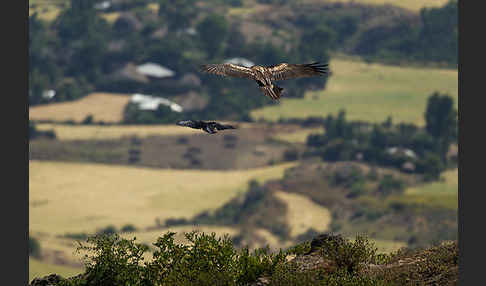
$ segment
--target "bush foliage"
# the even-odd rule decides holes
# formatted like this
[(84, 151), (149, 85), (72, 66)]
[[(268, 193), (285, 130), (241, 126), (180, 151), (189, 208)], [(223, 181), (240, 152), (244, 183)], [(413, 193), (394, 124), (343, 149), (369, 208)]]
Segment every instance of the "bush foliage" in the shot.
[(336, 117), (330, 115), (324, 119), (322, 125), (325, 130), (324, 135), (312, 134), (307, 137), (307, 155), (318, 155), (327, 161), (343, 161), (362, 160), (374, 164), (385, 166), (392, 166), (398, 169), (404, 169), (404, 163), (413, 163), (413, 168), (405, 171), (424, 174), (426, 180), (438, 179), (441, 173), (450, 162), (446, 155), (450, 145), (457, 142), (457, 112), (453, 105), (453, 99), (448, 95), (435, 92), (429, 98), (425, 114), (427, 124), (423, 129), (415, 125), (406, 123), (394, 124), (389, 117), (385, 122), (373, 124), (359, 121), (346, 121), (345, 111), (341, 111)]
[[(353, 243), (339, 235), (327, 234), (319, 235), (310, 242), (305, 242), (285, 251), (281, 250), (277, 253), (270, 253), (267, 248), (260, 248), (251, 252), (246, 248), (236, 250), (229, 236), (217, 237), (214, 233), (208, 234), (193, 231), (184, 235), (188, 243), (176, 243), (174, 239), (175, 233), (169, 232), (158, 238), (153, 245), (152, 259), (147, 261), (148, 246), (136, 242), (136, 238), (130, 239), (121, 238), (117, 235), (99, 235), (87, 238), (87, 244), (81, 244), (78, 248), (78, 252), (86, 252), (84, 259), (86, 268), (85, 272), (75, 277), (61, 280), (60, 285), (69, 286), (96, 285), (254, 285), (259, 280), (266, 280), (267, 285), (408, 285), (411, 280), (419, 284), (438, 281), (443, 285), (453, 285), (457, 278), (458, 249), (457, 242), (445, 243), (429, 249), (412, 251), (405, 249), (389, 254), (376, 254), (376, 247), (364, 236), (357, 235)], [(312, 267), (318, 260), (326, 262), (324, 267)], [(297, 254), (300, 259), (288, 259), (289, 255)], [(302, 259), (312, 259), (304, 263)]]

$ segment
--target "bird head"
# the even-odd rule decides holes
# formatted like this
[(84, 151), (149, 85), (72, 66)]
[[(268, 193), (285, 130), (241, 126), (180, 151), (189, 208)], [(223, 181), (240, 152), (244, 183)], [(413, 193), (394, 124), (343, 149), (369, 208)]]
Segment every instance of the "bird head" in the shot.
[(176, 125), (188, 127), (194, 127), (195, 125), (195, 123), (193, 121), (189, 120), (181, 120), (183, 121), (178, 121), (176, 124)]

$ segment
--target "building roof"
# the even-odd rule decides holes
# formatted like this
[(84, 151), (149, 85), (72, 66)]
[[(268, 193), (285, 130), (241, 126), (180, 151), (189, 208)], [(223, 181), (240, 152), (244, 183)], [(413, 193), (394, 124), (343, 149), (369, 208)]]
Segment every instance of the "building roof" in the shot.
[(44, 98), (49, 99), (53, 98), (56, 94), (56, 91), (51, 89), (52, 90), (47, 90), (43, 91), (42, 96)]
[(141, 65), (137, 66), (137, 71), (142, 74), (153, 77), (162, 78), (167, 77), (171, 77), (175, 75), (175, 72), (169, 69), (164, 67), (157, 64), (148, 62)]
[(103, 10), (107, 9), (111, 6), (111, 2), (109, 1), (105, 1), (101, 2), (94, 4), (94, 8), (99, 10)]
[(144, 110), (156, 110), (160, 104), (170, 107), (172, 111), (178, 112), (182, 112), (184, 110), (183, 109), (180, 105), (165, 98), (159, 97), (155, 97), (148, 95), (140, 94), (136, 93), (138, 94), (133, 94), (131, 98), (131, 102), (136, 103), (138, 103), (139, 107), (139, 109)]
[(228, 59), (224, 62), (226, 63), (230, 63), (240, 65), (247, 67), (250, 67), (254, 65), (254, 63), (249, 60), (248, 60), (244, 58), (236, 57), (234, 58)]

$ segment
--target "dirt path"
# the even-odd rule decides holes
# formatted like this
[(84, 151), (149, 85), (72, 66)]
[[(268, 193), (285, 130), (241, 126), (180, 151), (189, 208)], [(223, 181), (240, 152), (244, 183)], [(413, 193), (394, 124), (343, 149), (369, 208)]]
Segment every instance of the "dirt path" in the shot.
[(291, 230), (291, 236), (294, 237), (304, 233), (311, 228), (319, 232), (323, 232), (327, 230), (331, 222), (331, 212), (326, 208), (315, 203), (305, 196), (280, 191), (276, 193), (277, 198), (285, 202), (288, 206), (287, 220)]

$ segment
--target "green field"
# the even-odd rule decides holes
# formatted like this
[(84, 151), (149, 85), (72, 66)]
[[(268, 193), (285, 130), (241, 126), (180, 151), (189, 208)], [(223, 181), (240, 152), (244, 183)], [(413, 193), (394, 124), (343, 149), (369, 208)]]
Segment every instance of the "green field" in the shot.
[(457, 107), (458, 89), (458, 71), (448, 69), (388, 66), (380, 64), (369, 64), (362, 61), (340, 58), (331, 60), (330, 67), (332, 74), (324, 91), (308, 92), (303, 99), (282, 99), (279, 105), (265, 107), (252, 112), (252, 118), (257, 119), (262, 118), (273, 121), (283, 118), (305, 118), (311, 116), (326, 116), (330, 114), (336, 115), (343, 108), (346, 112), (346, 119), (351, 120), (362, 120), (374, 122), (381, 122), (391, 115), (394, 123), (403, 122), (413, 123), (423, 126), (425, 122), (423, 117), (428, 97), (435, 91), (451, 94), (454, 98)]
[[(404, 1), (388, 0), (330, 0), (330, 2), (336, 2), (347, 3), (351, 2), (364, 4), (375, 5), (393, 5), (418, 12), (421, 9), (425, 7), (429, 8), (434, 7), (441, 7), (445, 5), (449, 0), (408, 0)], [(304, 0), (304, 2), (311, 2), (314, 0)]]
[(399, 201), (430, 206), (437, 206), (457, 210), (458, 206), (458, 169), (445, 171), (441, 176), (441, 180), (437, 182), (433, 182), (414, 187), (408, 188), (405, 192), (405, 194)]

